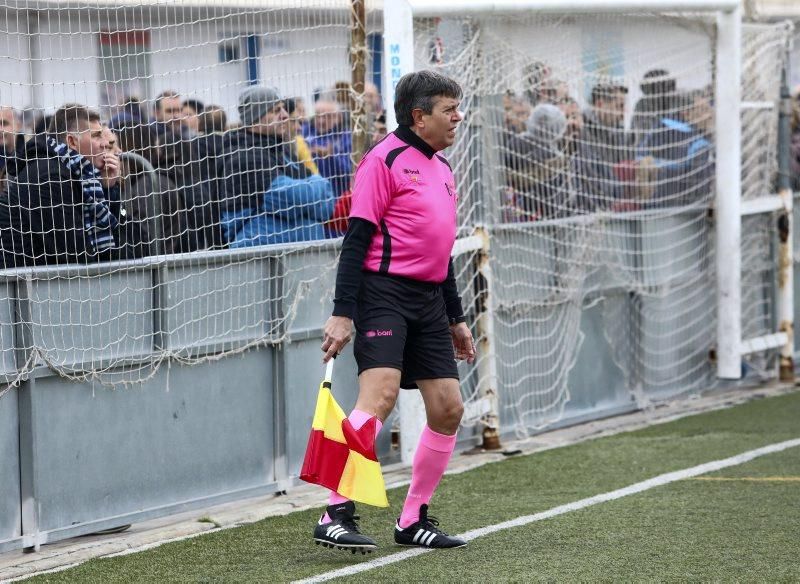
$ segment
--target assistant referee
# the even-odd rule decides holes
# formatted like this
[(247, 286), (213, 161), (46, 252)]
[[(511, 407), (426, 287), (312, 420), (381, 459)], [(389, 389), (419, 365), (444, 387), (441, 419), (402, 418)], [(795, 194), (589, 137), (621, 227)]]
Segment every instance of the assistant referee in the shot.
[[(356, 172), (349, 226), (344, 241), (338, 267), (333, 314), (325, 324), (323, 348), (326, 363), (350, 341), (353, 322), (356, 330), (354, 349), (359, 375), (359, 397), (349, 419), (356, 430), (376, 415), (379, 429), (395, 405), (400, 389), (420, 389), (428, 418), (413, 461), (411, 485), (393, 536), (397, 544), (439, 548), (462, 547), (466, 542), (443, 532), (428, 511), (428, 504), (450, 460), (463, 410), (455, 359), (475, 360), (473, 336), (467, 327), (454, 276), (451, 254), (456, 234), (458, 193), (450, 164), (438, 152), (452, 145), (463, 116), (459, 109), (462, 91), (457, 82), (435, 71), (426, 70), (403, 75), (396, 87), (394, 108), (399, 127), (371, 148), (364, 156)], [(376, 548), (374, 541), (359, 532), (354, 503), (332, 491), (328, 508), (315, 527), (314, 540), (354, 551)]]

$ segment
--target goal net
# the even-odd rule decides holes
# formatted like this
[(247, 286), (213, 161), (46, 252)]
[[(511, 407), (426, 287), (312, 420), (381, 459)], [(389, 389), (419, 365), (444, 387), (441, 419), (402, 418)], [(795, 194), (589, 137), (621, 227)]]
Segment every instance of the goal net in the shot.
[(0, 50), (3, 159), (0, 217), (2, 244), (0, 329), (3, 378), (13, 385), (36, 367), (47, 367), (65, 376), (112, 385), (145, 381), (165, 362), (193, 363), (287, 340), (292, 328), (320, 328), (332, 297), (335, 258), (348, 210), (351, 173), (365, 147), (380, 138), (380, 99), (374, 86), (380, 55), (380, 13), (373, 8), (361, 11), (349, 0), (305, 2), (132, 2), (8, 4), (0, 14)]
[[(572, 415), (626, 391), (640, 407), (716, 385), (713, 357), (716, 332), (716, 304), (713, 207), (715, 182), (714, 81), (714, 19), (698, 14), (614, 14), (482, 16), (466, 18), (415, 18), (415, 67), (437, 67), (460, 81), (465, 89), (465, 123), (451, 156), (460, 167), (461, 220), (488, 226), (493, 281), (489, 296), (494, 317), (493, 349), (500, 400), (501, 426), (524, 434), (562, 419), (566, 402), (573, 401)], [(742, 176), (745, 199), (774, 192), (779, 81), (791, 29), (788, 25), (744, 25), (743, 100), (757, 102), (743, 112)], [(774, 332), (772, 300), (775, 274), (771, 251), (772, 215), (759, 215), (743, 219), (743, 331), (747, 338)], [(769, 376), (770, 354), (749, 356), (742, 368)], [(587, 393), (593, 382), (607, 385)], [(481, 394), (464, 394), (468, 402)]]

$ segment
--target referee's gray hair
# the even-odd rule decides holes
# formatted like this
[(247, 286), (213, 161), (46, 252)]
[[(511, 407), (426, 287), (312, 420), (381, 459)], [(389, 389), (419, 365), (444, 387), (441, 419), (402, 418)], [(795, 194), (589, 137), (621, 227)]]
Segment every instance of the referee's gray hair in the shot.
[(401, 125), (409, 126), (413, 125), (412, 110), (420, 109), (427, 114), (432, 113), (433, 108), (436, 97), (445, 97), (461, 100), (463, 93), (461, 87), (456, 81), (438, 72), (431, 70), (422, 70), (406, 74), (401, 77), (395, 89), (395, 101), (394, 106), (397, 123)]

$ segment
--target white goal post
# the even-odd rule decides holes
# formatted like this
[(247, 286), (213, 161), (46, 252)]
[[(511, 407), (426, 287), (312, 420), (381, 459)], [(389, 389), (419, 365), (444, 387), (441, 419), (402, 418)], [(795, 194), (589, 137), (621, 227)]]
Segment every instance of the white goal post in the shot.
[[(741, 139), (742, 13), (740, 0), (507, 0), (503, 1), (393, 0), (383, 2), (384, 37), (384, 61), (383, 92), (387, 105), (387, 122), (391, 131), (396, 125), (393, 109), (394, 86), (402, 75), (414, 69), (414, 18), (463, 17), (483, 15), (607, 13), (693, 13), (716, 16), (715, 54), (716, 60), (714, 85), (717, 143), (722, 146), (716, 150), (715, 168), (716, 190), (714, 203), (716, 256), (717, 321), (717, 378), (738, 380), (741, 376), (741, 358), (747, 351), (742, 338), (741, 217), (743, 211), (741, 197)], [(420, 426), (424, 421), (421, 400), (411, 403), (413, 397), (403, 392), (401, 403), (401, 436), (405, 461), (413, 452)]]

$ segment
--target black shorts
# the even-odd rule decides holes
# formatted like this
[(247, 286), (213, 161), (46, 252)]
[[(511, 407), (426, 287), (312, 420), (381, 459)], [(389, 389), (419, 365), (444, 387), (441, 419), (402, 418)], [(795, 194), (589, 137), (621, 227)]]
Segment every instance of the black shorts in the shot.
[(416, 381), (420, 379), (459, 378), (453, 345), (441, 287), (437, 285), (389, 275), (365, 272), (360, 289), (354, 322), (356, 329), (354, 352), (359, 374), (365, 370), (378, 367), (396, 368), (402, 372), (401, 387), (405, 389), (417, 388)]

